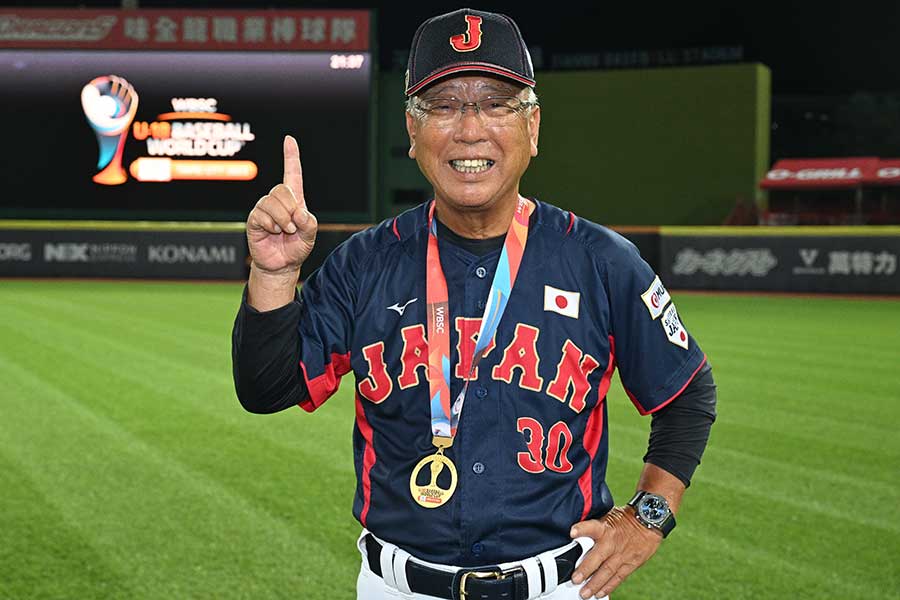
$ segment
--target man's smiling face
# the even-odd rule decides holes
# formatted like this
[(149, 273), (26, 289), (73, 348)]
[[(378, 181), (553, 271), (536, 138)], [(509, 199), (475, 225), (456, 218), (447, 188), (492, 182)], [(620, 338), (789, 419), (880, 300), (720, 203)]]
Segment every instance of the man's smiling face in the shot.
[[(422, 172), (434, 188), (436, 201), (461, 211), (484, 210), (506, 202), (513, 204), (517, 201), (519, 182), (532, 157), (536, 157), (540, 119), (540, 107), (525, 110), (503, 124), (493, 124), (471, 106), (467, 106), (464, 113), (449, 126), (437, 127), (428, 115), (405, 114), (410, 143), (409, 156), (416, 160)], [(465, 102), (474, 102), (490, 96), (510, 96), (523, 99), (523, 87), (494, 77), (478, 75), (465, 75), (439, 80), (418, 95), (422, 101), (434, 98), (455, 98)]]

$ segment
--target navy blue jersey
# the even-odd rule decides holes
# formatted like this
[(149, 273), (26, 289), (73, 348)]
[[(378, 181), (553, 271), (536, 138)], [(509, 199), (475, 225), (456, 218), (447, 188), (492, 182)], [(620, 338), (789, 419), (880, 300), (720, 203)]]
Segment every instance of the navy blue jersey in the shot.
[[(353, 441), (357, 488), (352, 512), (364, 527), (424, 560), (466, 567), (521, 559), (567, 543), (572, 523), (605, 514), (614, 504), (605, 480), (608, 450), (606, 396), (616, 367), (629, 397), (642, 414), (650, 414), (677, 397), (705, 362), (704, 354), (686, 330), (665, 287), (632, 244), (617, 233), (537, 200), (524, 257), (507, 307), (491, 345), (472, 377), (455, 441), (446, 453), (456, 465), (460, 478), (454, 496), (441, 508), (427, 509), (416, 504), (409, 491), (409, 476), (419, 460), (433, 453), (427, 373), (426, 275), (427, 203), (355, 235), (339, 246), (301, 288), (300, 365), (310, 395), (299, 405), (311, 412), (336, 392), (342, 375), (354, 373), (356, 414)], [(451, 323), (452, 398), (459, 392), (470, 367), (458, 358), (471, 356), (500, 249), (478, 257), (439, 237), (441, 263), (448, 282)]]

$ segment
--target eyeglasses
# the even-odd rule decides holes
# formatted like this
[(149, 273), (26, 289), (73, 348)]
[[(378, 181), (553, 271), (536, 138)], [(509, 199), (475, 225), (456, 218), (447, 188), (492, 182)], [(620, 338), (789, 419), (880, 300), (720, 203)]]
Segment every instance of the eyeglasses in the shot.
[(538, 102), (525, 102), (511, 96), (490, 96), (476, 101), (466, 102), (452, 97), (419, 99), (415, 107), (426, 117), (427, 124), (439, 127), (447, 127), (456, 124), (468, 105), (476, 108), (476, 114), (480, 114), (486, 124), (492, 126), (503, 126), (511, 124), (516, 118), (520, 114), (530, 107), (538, 106)]

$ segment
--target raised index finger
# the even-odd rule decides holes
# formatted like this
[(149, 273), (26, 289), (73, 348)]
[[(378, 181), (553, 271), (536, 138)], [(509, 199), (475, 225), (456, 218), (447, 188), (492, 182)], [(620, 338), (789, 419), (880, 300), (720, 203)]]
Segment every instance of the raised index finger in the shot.
[(298, 143), (293, 136), (286, 135), (284, 141), (283, 149), (284, 155), (284, 168), (283, 183), (291, 189), (301, 208), (305, 207), (305, 200), (303, 192), (302, 170)]

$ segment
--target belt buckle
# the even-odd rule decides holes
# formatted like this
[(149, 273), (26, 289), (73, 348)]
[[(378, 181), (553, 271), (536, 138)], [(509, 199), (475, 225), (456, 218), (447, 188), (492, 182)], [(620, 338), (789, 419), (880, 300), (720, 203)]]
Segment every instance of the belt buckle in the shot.
[(507, 578), (510, 574), (510, 572), (505, 572), (499, 569), (491, 571), (469, 571), (463, 574), (460, 580), (459, 589), (460, 598), (465, 599), (468, 594), (465, 589), (468, 578), (481, 579), (492, 579), (501, 580)]

